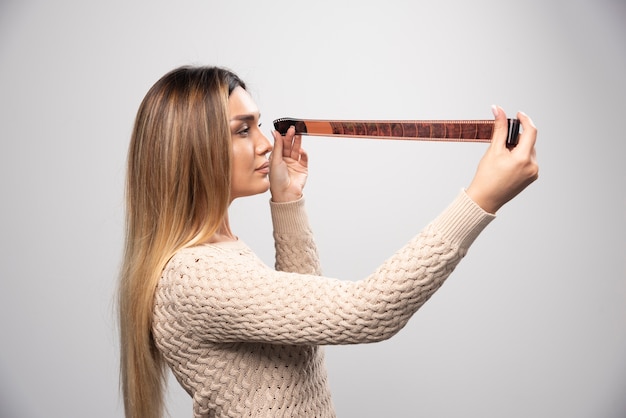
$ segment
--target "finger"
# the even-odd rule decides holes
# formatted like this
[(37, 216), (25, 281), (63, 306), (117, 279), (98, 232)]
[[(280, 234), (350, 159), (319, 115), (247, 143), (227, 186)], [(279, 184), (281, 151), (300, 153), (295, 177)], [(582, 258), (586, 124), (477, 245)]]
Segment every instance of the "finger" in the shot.
[(493, 105), (492, 108), (492, 112), (494, 116), (494, 130), (491, 143), (491, 146), (497, 149), (502, 149), (506, 148), (506, 142), (508, 135), (508, 124), (506, 115), (503, 109), (499, 106)]
[(528, 154), (533, 152), (535, 146), (537, 134), (537, 130), (534, 124), (530, 118), (526, 114), (522, 112), (517, 112), (517, 118), (519, 119), (522, 126), (522, 133), (519, 139), (517, 149), (518, 147), (520, 151)]
[(283, 143), (284, 139), (282, 135), (276, 130), (272, 130), (272, 135), (274, 138), (274, 146), (272, 151), (270, 161), (276, 163), (282, 161), (283, 151)]
[(304, 149), (300, 149), (300, 161), (299, 159), (300, 164), (304, 167), (308, 167), (308, 154)]
[(290, 156), (297, 161), (300, 157), (301, 153), (301, 147), (302, 139), (301, 135), (295, 135), (292, 144)]
[(295, 128), (294, 126), (290, 126), (290, 127), (287, 131), (284, 137), (282, 137), (283, 142), (283, 146), (281, 155), (284, 157), (288, 157), (291, 158), (292, 150), (293, 146), (293, 142), (295, 134)]

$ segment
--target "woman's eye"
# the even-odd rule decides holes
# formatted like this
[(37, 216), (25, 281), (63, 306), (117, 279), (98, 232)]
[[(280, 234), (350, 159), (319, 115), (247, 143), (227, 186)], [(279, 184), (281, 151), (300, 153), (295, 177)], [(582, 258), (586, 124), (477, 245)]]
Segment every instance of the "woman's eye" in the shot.
[[(237, 135), (241, 137), (247, 137), (250, 133), (251, 127), (247, 124), (242, 126), (234, 133)], [(260, 122), (258, 125), (259, 129), (260, 128), (262, 124)]]
[(237, 130), (237, 135), (243, 136), (247, 136), (249, 132), (250, 128), (246, 126), (238, 131)]

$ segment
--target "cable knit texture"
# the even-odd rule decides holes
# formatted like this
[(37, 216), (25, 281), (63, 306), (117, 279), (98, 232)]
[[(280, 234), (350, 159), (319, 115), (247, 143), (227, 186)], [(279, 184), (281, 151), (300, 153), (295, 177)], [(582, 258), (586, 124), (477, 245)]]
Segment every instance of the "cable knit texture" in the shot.
[(204, 245), (180, 250), (165, 267), (156, 292), (153, 325), (153, 333), (157, 346), (179, 382), (193, 398), (193, 417), (335, 417), (328, 385), (322, 345), (369, 343), (386, 339), (397, 333), (448, 277), (479, 233), (493, 218), (461, 192), (451, 205), (435, 220), (367, 278), (359, 281), (345, 281), (321, 276), (317, 250), (304, 208), (304, 200), (281, 204), (271, 203), (276, 251), (276, 269), (269, 268), (241, 241)]

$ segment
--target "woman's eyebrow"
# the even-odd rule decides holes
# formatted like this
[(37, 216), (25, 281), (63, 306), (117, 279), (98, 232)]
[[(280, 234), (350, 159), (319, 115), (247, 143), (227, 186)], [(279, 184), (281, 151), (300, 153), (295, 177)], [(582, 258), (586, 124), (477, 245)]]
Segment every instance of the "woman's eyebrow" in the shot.
[(259, 120), (261, 116), (259, 113), (258, 115), (254, 114), (244, 114), (242, 115), (237, 115), (232, 118), (231, 121), (247, 121), (245, 122), (254, 121), (258, 116)]

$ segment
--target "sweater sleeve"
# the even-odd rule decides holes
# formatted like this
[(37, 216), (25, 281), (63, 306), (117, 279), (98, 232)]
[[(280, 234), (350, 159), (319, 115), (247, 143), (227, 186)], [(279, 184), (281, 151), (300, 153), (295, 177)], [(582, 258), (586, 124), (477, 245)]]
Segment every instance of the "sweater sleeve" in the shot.
[(197, 338), (214, 342), (264, 342), (286, 344), (350, 344), (380, 341), (391, 337), (404, 327), (410, 318), (441, 286), (465, 254), (472, 242), (494, 217), (480, 209), (463, 191), (446, 210), (368, 277), (358, 281), (348, 281), (308, 274), (276, 271), (264, 265), (248, 250), (231, 251), (223, 248), (203, 249), (189, 249), (178, 254), (166, 266), (157, 291), (155, 314), (172, 316), (168, 322), (183, 324)]
[(286, 203), (280, 203), (270, 202), (276, 255), (275, 264), (276, 270), (281, 271), (295, 272), (305, 274), (320, 275), (321, 271), (318, 251), (305, 209), (305, 202), (302, 198), (297, 201)]

